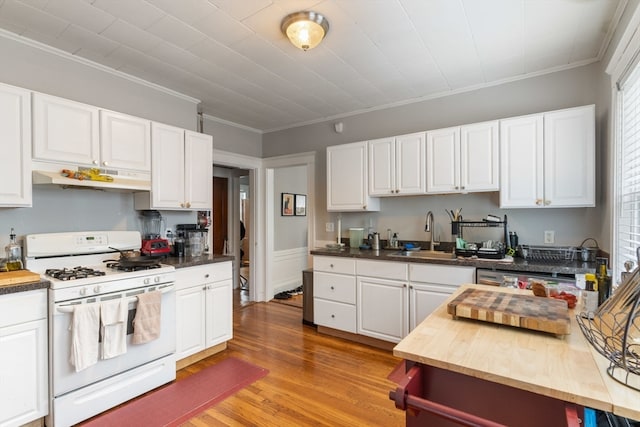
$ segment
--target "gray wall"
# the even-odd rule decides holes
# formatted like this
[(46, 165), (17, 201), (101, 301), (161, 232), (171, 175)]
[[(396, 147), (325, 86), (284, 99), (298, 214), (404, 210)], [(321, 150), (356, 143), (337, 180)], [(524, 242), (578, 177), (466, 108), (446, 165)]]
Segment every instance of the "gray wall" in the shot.
[(203, 122), (203, 132), (213, 136), (213, 148), (225, 151), (258, 158), (262, 157), (262, 135), (260, 132), (229, 124), (215, 120), (205, 115)]
[[(436, 99), (311, 125), (265, 134), (263, 138), (263, 156), (268, 157), (316, 150), (316, 189), (317, 199), (313, 202), (316, 209), (316, 235), (319, 240), (333, 240), (336, 233), (325, 233), (325, 222), (337, 222), (337, 214), (326, 212), (326, 147), (339, 144), (521, 115), (602, 102), (597, 90), (604, 78), (600, 64), (592, 64), (586, 66)], [(480, 219), (488, 213), (508, 216), (511, 230), (518, 232), (522, 244), (542, 244), (545, 230), (555, 230), (557, 245), (578, 245), (587, 237), (601, 237), (601, 226), (604, 197), (598, 183), (597, 208), (551, 209), (498, 209), (498, 193), (484, 193), (472, 195), (402, 197), (382, 199), (381, 212), (365, 214), (357, 213), (343, 214), (342, 227), (344, 236), (348, 227), (371, 226), (385, 236), (388, 228), (400, 232), (400, 240), (426, 240), (430, 237), (424, 233), (424, 217), (428, 209), (434, 212), (440, 240), (451, 239), (445, 209), (463, 208), (463, 215), (467, 220)], [(606, 127), (608, 105), (596, 105), (597, 148), (600, 153), (602, 129)], [(333, 124), (339, 121), (344, 123), (343, 134), (335, 133)]]
[(274, 201), (276, 199), (274, 217), (274, 251), (280, 250), (293, 249), (307, 246), (307, 237), (308, 225), (307, 216), (281, 216), (281, 193), (307, 194), (307, 176), (306, 165), (274, 169)]

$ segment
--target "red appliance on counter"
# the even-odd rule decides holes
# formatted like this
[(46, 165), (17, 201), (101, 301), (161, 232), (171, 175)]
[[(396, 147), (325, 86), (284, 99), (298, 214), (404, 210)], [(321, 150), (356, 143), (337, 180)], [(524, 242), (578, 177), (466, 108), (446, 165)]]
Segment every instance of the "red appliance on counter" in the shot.
[(142, 229), (142, 239), (141, 254), (149, 256), (157, 256), (170, 255), (171, 249), (168, 240), (161, 238), (161, 234), (163, 219), (159, 211), (155, 210), (143, 210), (140, 214), (141, 225)]

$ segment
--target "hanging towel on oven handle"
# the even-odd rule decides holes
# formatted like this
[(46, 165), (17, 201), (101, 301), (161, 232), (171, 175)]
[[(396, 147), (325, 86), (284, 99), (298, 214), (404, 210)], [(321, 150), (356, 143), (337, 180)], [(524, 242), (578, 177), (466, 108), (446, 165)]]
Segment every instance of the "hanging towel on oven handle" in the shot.
[(132, 344), (143, 344), (149, 342), (158, 338), (160, 334), (161, 320), (161, 305), (162, 291), (153, 291), (137, 295), (138, 300), (137, 305), (136, 314), (133, 321), (133, 330)]
[(121, 299), (102, 302), (100, 308), (102, 343), (101, 359), (109, 359), (120, 355), (126, 353), (127, 322), (128, 310), (128, 301), (123, 298), (119, 298)]
[(78, 305), (74, 307), (73, 315), (70, 327), (71, 337), (71, 344), (69, 362), (75, 367), (75, 371), (79, 372), (97, 363), (99, 350), (100, 305), (99, 303), (89, 303)]

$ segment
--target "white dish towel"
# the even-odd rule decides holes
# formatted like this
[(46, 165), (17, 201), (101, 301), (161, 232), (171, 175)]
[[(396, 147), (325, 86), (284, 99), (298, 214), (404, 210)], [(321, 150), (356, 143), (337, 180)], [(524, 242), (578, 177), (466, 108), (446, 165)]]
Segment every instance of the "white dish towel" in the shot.
[(127, 352), (126, 342), (128, 303), (124, 297), (116, 300), (102, 302), (100, 308), (102, 343), (101, 359), (109, 359), (123, 354)]
[(81, 371), (97, 363), (99, 350), (100, 305), (99, 303), (89, 303), (87, 304), (81, 304), (74, 307), (73, 316), (70, 328), (72, 338), (71, 343), (70, 362), (75, 368), (76, 372)]
[(143, 344), (149, 342), (158, 338), (161, 330), (161, 304), (162, 292), (157, 290), (137, 295), (138, 301), (136, 314), (133, 322), (134, 330), (132, 340), (132, 344)]

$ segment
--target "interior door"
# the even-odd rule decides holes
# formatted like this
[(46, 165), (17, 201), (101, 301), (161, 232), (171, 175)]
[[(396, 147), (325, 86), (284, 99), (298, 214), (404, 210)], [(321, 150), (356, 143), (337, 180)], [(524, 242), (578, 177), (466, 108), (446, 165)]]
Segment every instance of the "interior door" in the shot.
[(213, 177), (213, 198), (212, 221), (211, 229), (212, 233), (212, 254), (224, 254), (224, 243), (228, 238), (227, 230), (228, 218), (228, 179), (221, 177)]

